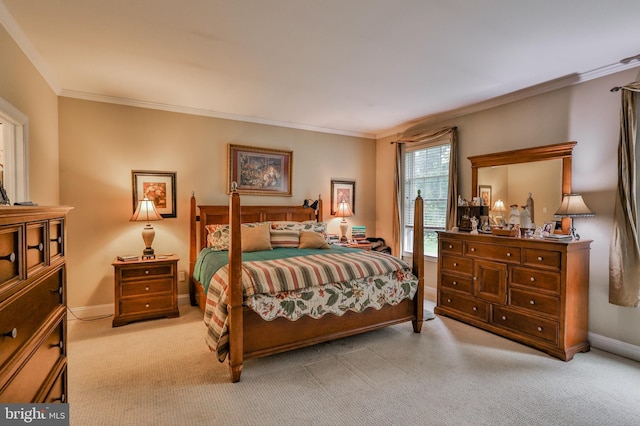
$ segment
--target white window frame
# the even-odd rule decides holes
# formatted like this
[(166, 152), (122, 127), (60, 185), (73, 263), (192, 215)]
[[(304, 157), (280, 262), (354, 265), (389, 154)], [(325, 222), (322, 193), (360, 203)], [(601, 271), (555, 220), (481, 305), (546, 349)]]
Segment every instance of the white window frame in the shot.
[[(414, 143), (409, 146), (403, 145), (401, 162), (402, 170), (401, 174), (402, 178), (401, 191), (402, 200), (401, 225), (401, 251), (404, 256), (412, 256), (413, 242), (413, 228), (412, 224), (405, 224), (405, 202), (409, 197), (412, 201), (418, 194), (405, 194), (406, 156), (407, 153), (425, 149), (433, 148), (447, 145), (451, 148), (452, 142), (448, 136), (439, 140), (422, 143)], [(441, 227), (429, 227), (425, 222), (423, 229), (433, 231), (446, 230), (446, 223)], [(437, 246), (433, 252), (429, 252), (425, 251), (424, 257), (428, 259), (433, 259), (437, 258)], [(448, 180), (447, 197), (449, 196), (451, 183), (450, 168), (451, 157), (449, 160), (449, 166), (447, 170)], [(426, 197), (424, 189), (421, 193), (422, 197), (425, 198), (425, 208), (428, 201)], [(445, 218), (447, 213), (445, 206)]]
[(25, 201), (29, 200), (28, 146), (28, 117), (0, 96), (0, 127), (2, 134), (1, 140), (3, 145), (4, 153), (4, 180), (3, 185), (9, 199), (12, 203), (18, 201)]

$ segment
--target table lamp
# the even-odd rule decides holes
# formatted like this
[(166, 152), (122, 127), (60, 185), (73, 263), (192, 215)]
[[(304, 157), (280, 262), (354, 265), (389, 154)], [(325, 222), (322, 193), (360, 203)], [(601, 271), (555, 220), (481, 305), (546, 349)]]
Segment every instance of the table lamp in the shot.
[(142, 237), (146, 247), (143, 251), (142, 259), (151, 259), (155, 258), (154, 251), (151, 245), (155, 236), (155, 232), (149, 221), (163, 220), (162, 216), (156, 210), (154, 202), (146, 198), (139, 201), (136, 209), (129, 221), (142, 221), (147, 223), (142, 232)]
[(501, 226), (504, 224), (503, 215), (507, 211), (506, 207), (504, 203), (501, 199), (497, 199), (493, 206), (492, 210), (494, 213), (494, 217), (497, 224)]
[(336, 215), (342, 217), (342, 221), (340, 222), (340, 226), (341, 236), (340, 241), (347, 241), (346, 235), (348, 228), (348, 224), (345, 218), (353, 215), (352, 211), (348, 202), (343, 199), (338, 205), (338, 207)]
[(562, 202), (560, 207), (554, 215), (557, 218), (571, 218), (570, 234), (574, 240), (579, 240), (580, 236), (574, 231), (576, 231), (573, 225), (573, 218), (588, 217), (594, 217), (595, 215), (586, 205), (581, 194), (572, 193), (574, 194), (563, 194)]

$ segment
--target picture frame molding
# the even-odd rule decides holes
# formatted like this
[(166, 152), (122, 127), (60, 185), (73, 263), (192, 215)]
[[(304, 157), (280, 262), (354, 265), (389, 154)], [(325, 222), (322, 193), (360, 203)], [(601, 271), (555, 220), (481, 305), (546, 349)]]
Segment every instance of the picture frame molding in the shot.
[[(238, 194), (281, 196), (292, 196), (293, 156), (293, 151), (280, 149), (242, 145), (228, 144), (227, 151), (227, 183), (226, 192), (230, 194), (232, 182), (237, 182), (237, 190)], [(258, 186), (251, 186), (242, 182), (242, 170), (240, 165), (240, 156), (243, 152), (247, 155), (255, 155), (256, 158), (261, 157), (273, 160), (280, 160), (282, 169), (276, 171), (283, 175), (280, 183), (278, 187), (274, 189), (265, 189)], [(266, 178), (266, 174), (262, 174)]]
[(331, 215), (336, 215), (338, 202), (338, 191), (346, 189), (350, 191), (350, 197), (349, 202), (352, 213), (355, 214), (355, 186), (356, 182), (353, 180), (331, 179)]
[(176, 172), (143, 170), (132, 170), (131, 174), (132, 178), (132, 187), (133, 213), (137, 207), (138, 201), (144, 199), (145, 183), (159, 183), (164, 185), (165, 191), (164, 197), (165, 201), (159, 204), (154, 201), (155, 206), (159, 214), (164, 218), (177, 218), (176, 187)]

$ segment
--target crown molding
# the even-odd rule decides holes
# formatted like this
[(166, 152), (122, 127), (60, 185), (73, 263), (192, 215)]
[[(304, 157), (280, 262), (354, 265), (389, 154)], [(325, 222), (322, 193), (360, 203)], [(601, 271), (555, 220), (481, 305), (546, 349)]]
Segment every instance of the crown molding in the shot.
[(389, 136), (401, 134), (407, 129), (413, 126), (420, 125), (430, 125), (438, 123), (503, 105), (570, 86), (588, 81), (633, 68), (640, 67), (640, 60), (633, 63), (618, 63), (601, 67), (581, 74), (572, 74), (543, 83), (477, 103), (452, 110), (424, 117), (384, 131), (375, 135), (377, 140)]
[(57, 96), (62, 90), (60, 85), (49, 68), (26, 35), (10, 13), (2, 1), (0, 0), (0, 22), (25, 55), (52, 89)]

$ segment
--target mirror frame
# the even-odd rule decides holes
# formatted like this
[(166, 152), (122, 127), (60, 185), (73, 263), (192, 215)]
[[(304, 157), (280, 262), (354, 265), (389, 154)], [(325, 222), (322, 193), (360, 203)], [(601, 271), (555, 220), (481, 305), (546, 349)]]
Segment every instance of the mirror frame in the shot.
[[(471, 163), (472, 171), (472, 197), (478, 197), (478, 167), (484, 167), (501, 166), (514, 164), (556, 159), (562, 159), (562, 194), (567, 194), (572, 192), (572, 151), (577, 142), (572, 141), (568, 142), (537, 147), (473, 156), (468, 157)], [(562, 229), (563, 233), (569, 233), (571, 218), (562, 218)], [(562, 200), (559, 200), (559, 206)]]

